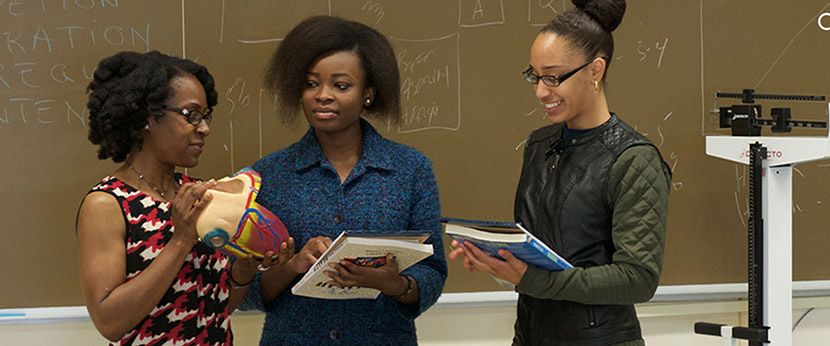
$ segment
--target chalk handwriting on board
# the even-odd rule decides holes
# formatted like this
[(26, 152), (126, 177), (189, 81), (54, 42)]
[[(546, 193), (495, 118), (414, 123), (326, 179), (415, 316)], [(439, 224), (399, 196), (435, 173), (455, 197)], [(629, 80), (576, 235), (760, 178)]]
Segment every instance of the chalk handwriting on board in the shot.
[(423, 52), (419, 52), (412, 60), (408, 60), (407, 56), (409, 53), (407, 49), (402, 49), (397, 53), (396, 57), (398, 62), (399, 68), (402, 73), (407, 72), (415, 73), (415, 67), (420, 64), (428, 62), (430, 57), (436, 54), (435, 50), (430, 50)]
[[(9, 0), (7, 8), (8, 13), (13, 16), (23, 16), (28, 13), (37, 12), (38, 10), (42, 13), (46, 13), (47, 9), (52, 10), (91, 10), (96, 8), (119, 7), (119, 0), (88, 0), (82, 1), (78, 0), (70, 1), (65, 0), (59, 1), (49, 1), (43, 0), (39, 1), (39, 6), (35, 5), (35, 1), (31, 1)], [(0, 6), (4, 5), (5, 1), (0, 1)], [(25, 7), (27, 6), (34, 6), (32, 7)]]
[(669, 39), (666, 37), (662, 44), (659, 42), (654, 43), (654, 47), (650, 44), (645, 44), (641, 41), (637, 41), (637, 51), (640, 56), (638, 62), (643, 62), (649, 55), (652, 49), (653, 48), (660, 53), (657, 57), (657, 62), (656, 66), (658, 70), (661, 66), (666, 47)]
[(384, 9), (380, 4), (376, 2), (371, 0), (367, 0), (363, 5), (362, 10), (373, 14), (376, 18), (375, 25), (377, 25), (382, 19), (385, 14)]
[(10, 86), (3, 77), (3, 71), (5, 68), (5, 67), (1, 62), (0, 64), (0, 82), (2, 82), (6, 87), (10, 89), (11, 88)]
[(29, 97), (9, 97), (8, 99), (0, 100), (0, 128), (16, 125), (43, 124), (41, 125), (56, 124), (58, 119), (65, 119), (66, 124), (70, 125), (76, 124), (82, 128), (86, 127), (85, 121), (88, 115), (85, 105), (85, 101), (80, 101), (79, 104), (72, 105), (69, 100), (59, 100), (46, 98), (42, 99), (36, 99)]
[(245, 91), (247, 83), (240, 78), (236, 78), (231, 86), (227, 88), (226, 93), (226, 100), (230, 103), (231, 107), (227, 113), (232, 114), (237, 106), (246, 107), (250, 105), (251, 99), (251, 95)]
[[(796, 40), (812, 22), (812, 18), (807, 21), (788, 43), (786, 46), (778, 56), (767, 71), (760, 79), (753, 88), (758, 88), (781, 59), (793, 44)], [(820, 11), (823, 11), (830, 7), (830, 3), (829, 3)], [(819, 20), (825, 14), (823, 13), (820, 15), (818, 15)]]
[(566, 10), (566, 0), (528, 0), (527, 6), (528, 8), (528, 21), (531, 26), (545, 26), (552, 18)]
[(101, 43), (116, 47), (127, 47), (134, 50), (138, 49), (148, 51), (150, 46), (150, 22), (141, 27), (123, 27), (115, 25), (110, 25), (103, 29), (95, 27), (96, 21), (92, 20), (93, 27), (76, 25), (45, 28), (41, 27), (24, 31), (20, 29), (13, 28), (3, 33), (6, 49), (11, 53), (43, 52), (51, 53), (61, 47), (70, 48), (76, 48), (76, 46), (96, 46)]
[[(539, 110), (539, 107), (536, 107), (531, 110), (532, 111), (526, 112), (523, 114), (527, 117), (528, 117), (533, 114)], [(546, 112), (542, 112), (542, 114), (541, 119), (545, 119), (547, 118), (547, 114)]]
[[(438, 38), (422, 40), (392, 39), (398, 42), (394, 45), (401, 48), (396, 53), (401, 79), (402, 112), (397, 133), (411, 133), (426, 130), (446, 130), (457, 131), (461, 126), (459, 46), (458, 33)], [(387, 129), (392, 130), (390, 124)]]
[(413, 97), (419, 95), (424, 87), (434, 85), (440, 83), (445, 84), (448, 89), (450, 86), (450, 82), (449, 65), (444, 65), (443, 68), (435, 68), (421, 75), (415, 79), (407, 76), (401, 83), (401, 94), (405, 96), (404, 100), (409, 100)]
[(504, 0), (459, 0), (459, 25), (462, 27), (477, 27), (491, 25), (505, 24), (504, 4)]
[[(58, 125), (65, 124), (83, 130), (86, 126), (87, 113), (82, 88), (92, 79), (95, 63), (68, 62), (64, 57), (83, 55), (92, 48), (98, 47), (111, 50), (149, 51), (151, 44), (151, 20), (134, 22), (128, 24), (115, 22), (109, 17), (99, 20), (77, 14), (82, 12), (92, 14), (104, 9), (119, 8), (119, 0), (6, 1), (0, 0), (0, 21), (7, 25), (0, 34), (0, 51), (8, 52), (0, 66), (0, 90), (10, 90), (0, 100), (0, 128), (16, 126)], [(88, 18), (82, 20), (71, 18)]]

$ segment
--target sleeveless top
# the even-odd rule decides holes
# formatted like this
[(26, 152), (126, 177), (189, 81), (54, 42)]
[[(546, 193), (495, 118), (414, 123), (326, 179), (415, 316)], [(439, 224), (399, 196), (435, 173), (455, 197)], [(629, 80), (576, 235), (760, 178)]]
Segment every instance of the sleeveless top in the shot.
[[(226, 255), (199, 241), (190, 251), (171, 286), (153, 310), (120, 340), (109, 345), (231, 345), (233, 340), (227, 306), (230, 288), (227, 275), (230, 263)], [(89, 192), (102, 191), (114, 196), (121, 207), (127, 228), (125, 241), (127, 281), (133, 279), (149, 266), (171, 238), (174, 231), (170, 202), (158, 201), (113, 176), (107, 176)], [(196, 181), (177, 172), (176, 179), (181, 184)]]

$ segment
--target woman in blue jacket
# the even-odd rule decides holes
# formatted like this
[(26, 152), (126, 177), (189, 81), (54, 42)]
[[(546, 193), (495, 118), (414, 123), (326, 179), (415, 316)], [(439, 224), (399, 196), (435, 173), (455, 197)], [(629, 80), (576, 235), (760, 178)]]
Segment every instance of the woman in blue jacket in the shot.
[[(414, 319), (435, 303), (442, 291), (447, 272), (443, 251), (438, 191), (430, 161), (415, 149), (384, 139), (363, 116), (372, 117), (383, 122), (396, 122), (400, 117), (400, 87), (397, 63), (390, 42), (378, 32), (362, 24), (328, 16), (307, 18), (290, 31), (275, 53), (266, 76), (267, 85), (279, 96), (281, 116), (284, 123), (291, 123), (301, 112), (311, 127), (297, 143), (264, 157), (252, 166), (262, 175), (263, 183), (257, 201), (269, 209), (284, 222), (300, 251), (283, 266), (257, 276), (242, 307), (260, 309), (267, 313), (261, 345), (417, 345)], [(294, 296), (289, 290), (326, 249), (334, 238), (344, 230), (365, 230), (379, 233), (406, 230), (430, 231), (435, 254), (398, 274), (395, 258), (388, 257), (386, 265), (374, 269), (343, 262), (332, 276), (332, 284), (346, 287), (355, 286), (375, 288), (383, 293), (376, 299), (327, 300)]]

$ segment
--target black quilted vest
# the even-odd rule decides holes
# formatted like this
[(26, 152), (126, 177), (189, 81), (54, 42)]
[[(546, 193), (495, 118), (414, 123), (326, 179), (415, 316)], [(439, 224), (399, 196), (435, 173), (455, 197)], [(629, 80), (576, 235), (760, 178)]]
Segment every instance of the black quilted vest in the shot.
[[(611, 233), (613, 207), (607, 199), (608, 181), (611, 167), (621, 153), (632, 146), (653, 144), (612, 114), (611, 119), (592, 131), (573, 139), (561, 139), (564, 124), (555, 124), (538, 129), (531, 134), (525, 150), (523, 167), (517, 191), (514, 209), (515, 219), (576, 267), (590, 267), (611, 263), (614, 250)], [(642, 337), (634, 305), (586, 305), (574, 302), (538, 299), (522, 294), (519, 296), (514, 345), (609, 345)]]

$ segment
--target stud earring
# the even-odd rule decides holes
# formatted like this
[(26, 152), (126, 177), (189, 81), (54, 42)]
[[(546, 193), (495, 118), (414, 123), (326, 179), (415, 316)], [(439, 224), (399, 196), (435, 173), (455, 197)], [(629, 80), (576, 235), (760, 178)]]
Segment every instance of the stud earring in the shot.
[(149, 124), (146, 124), (144, 128), (145, 130), (149, 130), (150, 126), (149, 128)]
[(595, 91), (598, 91), (599, 87), (599, 84), (597, 80), (593, 81), (593, 83)]
[(371, 104), (372, 100), (370, 98), (366, 98), (365, 101), (366, 106), (369, 106)]

